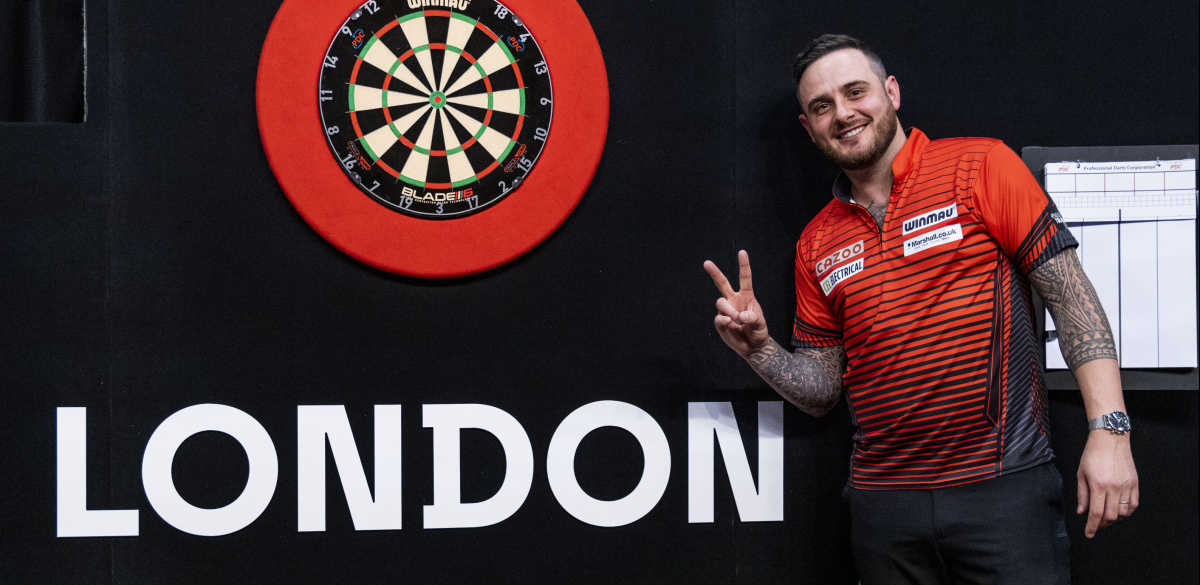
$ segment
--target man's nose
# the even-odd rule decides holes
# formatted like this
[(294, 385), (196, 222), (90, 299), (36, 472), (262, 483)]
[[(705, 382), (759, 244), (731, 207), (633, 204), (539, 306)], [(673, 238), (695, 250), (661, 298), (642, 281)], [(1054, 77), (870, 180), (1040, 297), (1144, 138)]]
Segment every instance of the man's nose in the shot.
[(835, 119), (839, 122), (843, 122), (848, 121), (854, 117), (855, 113), (852, 109), (847, 106), (849, 105), (845, 100), (837, 99), (834, 104), (835, 110)]

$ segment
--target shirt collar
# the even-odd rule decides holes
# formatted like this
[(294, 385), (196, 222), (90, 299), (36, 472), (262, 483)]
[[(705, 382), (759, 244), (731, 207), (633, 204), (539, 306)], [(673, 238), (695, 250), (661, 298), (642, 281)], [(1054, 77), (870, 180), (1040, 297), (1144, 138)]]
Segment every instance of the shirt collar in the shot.
[[(905, 181), (909, 173), (919, 165), (924, 150), (929, 141), (925, 134), (918, 129), (910, 128), (905, 144), (892, 161), (892, 167), (894, 178), (894, 186)], [(850, 194), (852, 183), (843, 171), (836, 178), (833, 184), (833, 194), (836, 199), (848, 204), (854, 204)]]

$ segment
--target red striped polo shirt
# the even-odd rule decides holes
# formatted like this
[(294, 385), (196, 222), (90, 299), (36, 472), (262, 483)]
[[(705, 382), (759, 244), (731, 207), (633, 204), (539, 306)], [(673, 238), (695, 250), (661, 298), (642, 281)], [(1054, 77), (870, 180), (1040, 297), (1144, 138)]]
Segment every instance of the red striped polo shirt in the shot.
[(1027, 274), (1065, 248), (1077, 245), (1054, 206), (1017, 155), (997, 139), (967, 138), (932, 141), (915, 128), (892, 164), (895, 178), (882, 229), (864, 208), (852, 202), (848, 178), (841, 174), (834, 185), (834, 198), (805, 229), (797, 245), (796, 272), (797, 311), (793, 340), (795, 347), (846, 347), (845, 391), (856, 429), (851, 467), (852, 485), (865, 489), (934, 488), (972, 482), (1023, 469), (1051, 460), (1043, 372), (1033, 323)]

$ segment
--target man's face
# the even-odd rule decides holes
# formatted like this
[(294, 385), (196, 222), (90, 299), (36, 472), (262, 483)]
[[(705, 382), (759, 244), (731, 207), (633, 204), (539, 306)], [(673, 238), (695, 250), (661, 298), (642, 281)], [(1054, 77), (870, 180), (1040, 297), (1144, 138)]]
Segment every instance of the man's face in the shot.
[(845, 49), (828, 54), (810, 65), (800, 80), (798, 94), (802, 111), (799, 119), (819, 149), (832, 161), (843, 169), (857, 170), (869, 167), (880, 159), (887, 150), (898, 130), (896, 111), (900, 104), (899, 88), (894, 76), (881, 81), (864, 53), (853, 49)]

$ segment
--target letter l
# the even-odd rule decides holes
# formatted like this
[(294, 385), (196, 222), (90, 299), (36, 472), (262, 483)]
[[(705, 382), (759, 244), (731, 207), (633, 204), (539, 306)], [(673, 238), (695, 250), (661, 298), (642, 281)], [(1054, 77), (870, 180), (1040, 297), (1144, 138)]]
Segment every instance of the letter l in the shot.
[(96, 537), (137, 536), (139, 531), (138, 510), (86, 510), (86, 407), (59, 407), (57, 414), (57, 537)]

